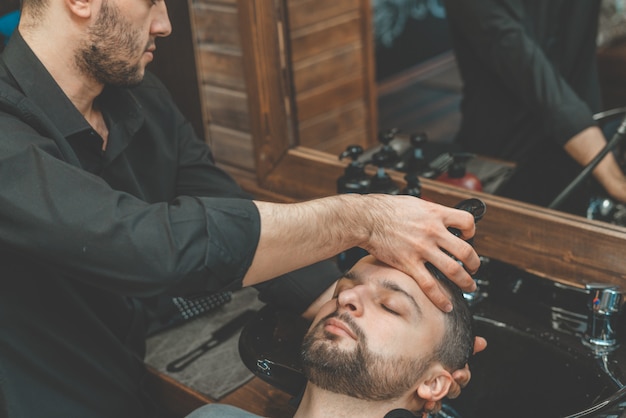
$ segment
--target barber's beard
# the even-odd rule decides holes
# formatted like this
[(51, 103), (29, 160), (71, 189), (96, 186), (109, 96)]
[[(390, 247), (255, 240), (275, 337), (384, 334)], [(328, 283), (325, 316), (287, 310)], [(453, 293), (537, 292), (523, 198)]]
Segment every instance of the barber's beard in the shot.
[(75, 61), (79, 69), (86, 75), (102, 84), (118, 86), (133, 86), (138, 84), (143, 80), (144, 72), (137, 55), (146, 50), (148, 45), (139, 44), (140, 31), (132, 29), (131, 24), (124, 20), (116, 6), (110, 5), (108, 1), (104, 1), (98, 18), (94, 25), (89, 30), (84, 41), (75, 55)]
[[(419, 359), (395, 358), (387, 358), (371, 352), (368, 347), (365, 335), (348, 314), (339, 314), (335, 312), (322, 320), (305, 336), (302, 348), (302, 356), (304, 372), (309, 381), (322, 389), (360, 399), (371, 401), (383, 401), (396, 399), (405, 394), (417, 381), (431, 360)], [(352, 351), (339, 348), (333, 341), (337, 336), (327, 332), (323, 329), (325, 320), (332, 317), (336, 317), (350, 326), (357, 337), (357, 345)]]

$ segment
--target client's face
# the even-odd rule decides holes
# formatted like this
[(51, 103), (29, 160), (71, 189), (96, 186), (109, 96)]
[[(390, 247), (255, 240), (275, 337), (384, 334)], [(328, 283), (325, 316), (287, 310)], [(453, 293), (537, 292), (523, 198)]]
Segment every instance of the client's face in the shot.
[(423, 372), (430, 363), (434, 349), (443, 336), (444, 314), (427, 298), (413, 279), (401, 272), (385, 265), (368, 256), (358, 262), (348, 274), (338, 283), (334, 298), (322, 307), (305, 338), (303, 345), (303, 364), (308, 380), (323, 389), (357, 398), (378, 401), (398, 398), (417, 385)]

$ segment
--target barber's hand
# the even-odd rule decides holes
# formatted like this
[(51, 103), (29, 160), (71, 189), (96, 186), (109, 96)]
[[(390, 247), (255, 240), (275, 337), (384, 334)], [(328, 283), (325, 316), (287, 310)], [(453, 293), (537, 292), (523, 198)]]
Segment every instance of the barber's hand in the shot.
[[(454, 371), (452, 375), (453, 381), (448, 392), (447, 396), (450, 400), (458, 397), (461, 393), (462, 388), (465, 388), (471, 379), (471, 374), (468, 364), (462, 369)], [(428, 414), (438, 412), (442, 406), (442, 400), (438, 401), (430, 401), (426, 402), (424, 409)], [(476, 336), (474, 344), (474, 354), (484, 350), (487, 345), (487, 341), (482, 337)]]
[[(463, 290), (469, 292), (475, 290), (476, 285), (470, 274), (476, 272), (480, 265), (479, 257), (470, 244), (464, 241), (474, 236), (475, 230), (474, 218), (469, 212), (448, 207), (410, 196), (371, 195), (366, 195), (372, 208), (369, 212), (370, 218), (367, 223), (370, 227), (368, 240), (362, 247), (381, 261), (404, 272), (414, 278), (420, 287), (436, 306), (445, 311), (450, 311), (452, 306), (448, 298), (440, 287), (437, 280), (428, 270), (424, 263), (429, 262)], [(457, 237), (448, 230), (449, 226), (461, 231), (461, 236)], [(453, 259), (450, 255), (461, 261), (463, 265)]]

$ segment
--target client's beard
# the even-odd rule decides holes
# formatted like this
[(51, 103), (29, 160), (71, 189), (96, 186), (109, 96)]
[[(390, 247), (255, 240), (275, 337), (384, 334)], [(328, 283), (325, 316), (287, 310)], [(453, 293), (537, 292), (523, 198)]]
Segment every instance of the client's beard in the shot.
[[(407, 392), (414, 385), (429, 363), (429, 359), (387, 358), (371, 352), (368, 347), (366, 338), (363, 332), (354, 322), (351, 316), (345, 313), (341, 314), (334, 312), (321, 320), (305, 336), (302, 347), (302, 360), (305, 375), (309, 381), (322, 389), (360, 399), (372, 401), (385, 401), (399, 398)], [(327, 332), (323, 329), (325, 321), (333, 316), (348, 324), (357, 337), (357, 347), (350, 351), (342, 349), (332, 343), (338, 336)]]

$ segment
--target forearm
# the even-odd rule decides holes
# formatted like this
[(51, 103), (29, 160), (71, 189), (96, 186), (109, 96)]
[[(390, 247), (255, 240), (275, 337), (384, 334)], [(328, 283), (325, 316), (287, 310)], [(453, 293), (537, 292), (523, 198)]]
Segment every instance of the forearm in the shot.
[[(582, 166), (588, 165), (601, 151), (607, 142), (599, 127), (591, 127), (584, 130), (569, 140), (565, 145), (565, 149), (568, 154)], [(593, 175), (609, 194), (614, 198), (622, 202), (626, 202), (626, 178), (623, 173), (618, 164), (613, 153), (608, 153), (593, 171)]]
[[(414, 278), (435, 304), (444, 310), (451, 309), (448, 299), (424, 264), (429, 262), (463, 289), (470, 291), (474, 289), (475, 284), (469, 274), (477, 270), (480, 263), (477, 255), (469, 244), (463, 240), (475, 235), (473, 216), (467, 212), (443, 206), (410, 196), (398, 196), (371, 194), (366, 195), (346, 194), (290, 205), (257, 202), (261, 223), (260, 239), (251, 265), (244, 278), (243, 286), (256, 284), (320, 260), (329, 258), (346, 249), (357, 246), (361, 247), (383, 262), (404, 272)], [(449, 226), (461, 230), (463, 239), (458, 238), (449, 232)], [(450, 255), (461, 261), (462, 265), (455, 260)]]
[(245, 286), (255, 284), (333, 256), (346, 249), (360, 245), (366, 241), (368, 233), (366, 226), (369, 222), (357, 219), (354, 212), (365, 213), (361, 208), (365, 203), (363, 197), (357, 194), (337, 196), (294, 204), (279, 204), (255, 201), (261, 217), (261, 232), (256, 254), (243, 282)]

